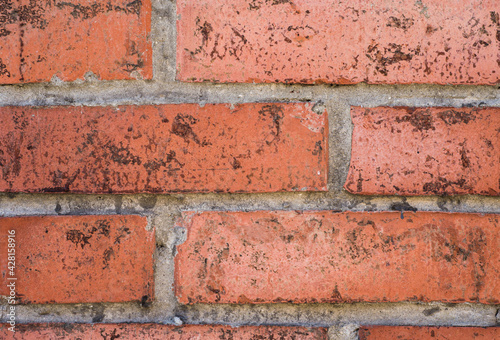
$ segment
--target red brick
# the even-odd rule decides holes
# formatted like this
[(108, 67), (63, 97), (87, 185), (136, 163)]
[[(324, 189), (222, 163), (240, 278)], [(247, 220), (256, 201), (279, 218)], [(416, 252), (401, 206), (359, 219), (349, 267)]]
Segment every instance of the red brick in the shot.
[(60, 339), (82, 340), (105, 339), (135, 340), (140, 339), (190, 340), (194, 339), (213, 340), (225, 339), (240, 340), (260, 339), (301, 340), (327, 340), (327, 330), (323, 328), (252, 326), (247, 326), (234, 328), (229, 326), (203, 325), (171, 326), (155, 324), (22, 324), (16, 325), (16, 336), (6, 329), (10, 325), (2, 324), (0, 330), (0, 336), (4, 339), (19, 339), (28, 340), (49, 339), (53, 340)]
[[(1, 266), (0, 295), (9, 295), (10, 291), (7, 285), (15, 280), (16, 303), (28, 304), (33, 303), (84, 303), (137, 301), (148, 302), (152, 300), (154, 290), (153, 255), (155, 242), (154, 231), (146, 231), (147, 221), (145, 217), (135, 216), (46, 216), (42, 217), (24, 217), (0, 218), (0, 262)], [(8, 235), (11, 230), (15, 230), (15, 268), (12, 276), (7, 261)]]
[(160, 193), (177, 192), (258, 192), (326, 190), (328, 162), (327, 138), (328, 134), (327, 115), (314, 113), (311, 104), (293, 103), (289, 104), (240, 104), (233, 108), (224, 104), (213, 104), (202, 107), (196, 104), (149, 106), (26, 108), (20, 107), (0, 107), (0, 161), (4, 170), (0, 173), (0, 191), (23, 192), (133, 193), (140, 192)]
[(282, 302), (305, 303), (369, 302), (425, 301), (498, 303), (500, 299), (500, 251), (500, 215), (419, 212), (415, 213), (383, 212), (276, 212), (258, 211), (254, 212), (218, 212), (184, 213), (180, 225), (187, 228), (187, 241), (178, 247), (175, 262), (175, 291), (180, 303), (273, 303)]
[(351, 109), (354, 126), (352, 141), (352, 149), (350, 169), (345, 187), (350, 193), (375, 195), (434, 195), (457, 194), (477, 194), (495, 196), (500, 196), (500, 108), (421, 108), (389, 107), (365, 108), (355, 107)]
[(483, 328), (475, 327), (420, 327), (373, 326), (369, 327), (361, 327), (359, 331), (359, 340), (379, 340), (394, 339), (417, 340), (425, 340), (429, 339), (440, 340), (448, 340), (452, 339), (457, 340), (470, 340), (477, 339), (492, 340), (500, 338), (500, 328), (498, 327)]
[(133, 71), (147, 80), (152, 78), (152, 47), (149, 38), (151, 22), (151, 0), (138, 1), (122, 0), (97, 1), (91, 0), (47, 1), (18, 0), (4, 0), (0, 6), (0, 84), (28, 83), (49, 81), (54, 75), (67, 82), (83, 78), (86, 72), (92, 72), (100, 79), (106, 80), (115, 79), (134, 79)]
[(423, 2), (392, 0), (354, 1), (320, 0), (285, 0), (281, 1), (261, 0), (215, 0), (209, 1), (177, 0), (178, 28), (177, 43), (178, 79), (184, 81), (320, 83), (333, 83), (348, 84), (361, 82), (390, 84), (423, 83), (448, 84), (495, 84), (500, 82), (500, 25), (498, 0), (430, 0)]

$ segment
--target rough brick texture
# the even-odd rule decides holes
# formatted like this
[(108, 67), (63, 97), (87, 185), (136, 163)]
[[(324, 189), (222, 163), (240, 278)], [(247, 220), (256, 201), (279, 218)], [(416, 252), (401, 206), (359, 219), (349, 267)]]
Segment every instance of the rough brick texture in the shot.
[(148, 106), (27, 108), (17, 107), (0, 107), (0, 161), (2, 168), (0, 179), (0, 190), (11, 192), (46, 192), (129, 193), (146, 192), (157, 193), (180, 192), (258, 192), (326, 190), (328, 166), (328, 129), (326, 112), (312, 112), (312, 104), (291, 104), (241, 104), (234, 107), (222, 104), (213, 104), (202, 107), (196, 104)]
[(65, 81), (82, 80), (87, 72), (92, 72), (100, 79), (132, 79), (136, 77), (152, 79), (152, 50), (149, 38), (151, 21), (151, 1), (109, 0), (105, 1), (83, 0), (56, 1), (1, 0), (0, 5), (0, 84), (28, 83), (50, 81), (52, 77), (56, 76)]
[[(9, 295), (8, 284), (13, 281), (9, 278), (15, 277), (16, 303), (76, 303), (140, 301), (148, 304), (153, 298), (154, 280), (153, 273), (154, 231), (146, 231), (147, 221), (143, 216), (57, 216), (0, 218), (0, 269), (0, 295)], [(9, 230), (15, 230), (15, 268), (12, 276), (8, 268), (7, 257), (7, 238)]]
[(7, 330), (8, 325), (3, 324), (0, 329), (0, 336), (4, 339), (18, 339), (29, 340), (48, 339), (55, 340), (60, 339), (79, 340), (109, 339), (132, 340), (141, 339), (148, 340), (152, 339), (163, 340), (191, 340), (195, 339), (212, 340), (228, 339), (235, 340), (265, 339), (296, 340), (327, 340), (327, 330), (323, 328), (285, 327), (274, 327), (266, 326), (254, 327), (250, 326), (235, 328), (227, 326), (196, 325), (179, 327), (154, 324), (97, 324), (93, 325), (87, 324), (26, 324), (16, 326), (16, 336)]
[(429, 195), (474, 194), (500, 196), (500, 108), (422, 108), (386, 107), (368, 108), (352, 107), (351, 112), (354, 125), (350, 168), (345, 187), (350, 193), (374, 195)]
[(178, 35), (177, 47), (178, 79), (186, 81), (242, 82), (333, 83), (345, 84), (362, 82), (373, 83), (495, 84), (500, 82), (500, 20), (497, 0), (410, 1), (388, 0), (357, 1), (317, 0), (250, 0), (214, 0), (210, 1), (180, 0), (177, 4), (177, 13), (180, 17), (177, 23)]
[(500, 327), (481, 328), (477, 327), (406, 327), (384, 326), (374, 326), (370, 327), (361, 327), (359, 331), (359, 340), (379, 340), (394, 339), (417, 340), (426, 340), (430, 339), (437, 340), (448, 340), (452, 339), (459, 340), (491, 340), (500, 338)]
[(188, 229), (187, 241), (179, 246), (175, 262), (175, 290), (180, 303), (260, 303), (291, 302), (296, 303), (432, 301), (498, 303), (500, 299), (499, 273), (500, 217), (496, 215), (421, 212), (413, 213), (385, 212), (378, 213), (356, 212), (256, 212), (218, 212), (184, 213), (180, 224)]

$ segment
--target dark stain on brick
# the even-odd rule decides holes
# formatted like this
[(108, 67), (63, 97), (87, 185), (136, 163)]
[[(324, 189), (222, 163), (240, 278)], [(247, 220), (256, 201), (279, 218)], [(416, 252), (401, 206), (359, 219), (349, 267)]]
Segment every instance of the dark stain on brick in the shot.
[(52, 181), (52, 187), (44, 188), (39, 191), (44, 192), (70, 192), (70, 186), (75, 182), (81, 171), (79, 168), (77, 171), (71, 175), (67, 172), (59, 171), (60, 170), (49, 172), (52, 178), (51, 183)]
[(56, 4), (56, 7), (62, 10), (67, 7), (73, 10), (70, 13), (75, 19), (86, 20), (94, 18), (100, 14), (104, 13), (108, 13), (113, 11), (117, 12), (121, 12), (127, 14), (134, 14), (139, 16), (141, 11), (142, 5), (142, 0), (136, 0), (126, 4), (124, 7), (118, 6), (114, 6), (109, 2), (105, 4), (97, 2), (90, 5), (75, 4), (68, 2), (60, 2)]
[(100, 334), (102, 338), (102, 340), (115, 340), (121, 337), (121, 334), (117, 333), (117, 329), (115, 327), (112, 332), (108, 334), (104, 329), (102, 329), (100, 330)]
[(336, 283), (334, 290), (332, 292), (331, 297), (333, 301), (337, 301), (339, 302), (343, 301), (342, 298), (342, 296), (338, 289), (338, 285)]
[(428, 25), (427, 24), (426, 30), (426, 34), (428, 34), (428, 35), (433, 33), (437, 31), (439, 29), (437, 28), (432, 27), (434, 26)]
[[(80, 245), (83, 250), (86, 244), (90, 245), (89, 241), (95, 234), (104, 236), (109, 238), (111, 225), (109, 221), (103, 219), (101, 220), (97, 220), (91, 228), (85, 233), (80, 230), (75, 229), (69, 230), (66, 234), (66, 240), (70, 241), (76, 245), (76, 246)], [(90, 226), (88, 224), (84, 223), (84, 227), (88, 230)]]
[(461, 188), (467, 189), (469, 187), (465, 184), (467, 183), (466, 179), (462, 178), (456, 181), (450, 181), (445, 178), (439, 176), (436, 180), (432, 182), (428, 182), (423, 185), (423, 190), (425, 193), (429, 193), (437, 195), (442, 195), (445, 190), (450, 186), (458, 185)]
[(396, 122), (400, 123), (405, 122), (409, 123), (416, 128), (412, 131), (418, 131), (423, 132), (421, 131), (435, 130), (433, 116), (424, 110), (421, 110), (413, 108), (404, 108), (408, 114), (402, 117), (396, 117)]
[(236, 158), (234, 156), (230, 162), (231, 165), (234, 170), (241, 168), (242, 168), (241, 164), (239, 160)]
[(121, 142), (119, 146), (115, 145), (110, 141), (100, 146), (104, 151), (102, 158), (109, 159), (118, 164), (125, 165), (130, 165), (128, 164), (136, 165), (134, 164), (141, 165), (141, 158), (132, 154), (128, 148), (123, 146)]
[(470, 160), (468, 156), (467, 155), (467, 151), (463, 145), (462, 148), (460, 151), (461, 166), (465, 169), (470, 167)]
[[(157, 171), (162, 167), (167, 167), (169, 171), (174, 171), (184, 167), (185, 164), (181, 163), (176, 157), (176, 151), (172, 150), (167, 154), (165, 159), (160, 159), (156, 158), (152, 159), (146, 163), (145, 162), (144, 167), (148, 172), (150, 175), (153, 171)], [(171, 166), (174, 161), (176, 163), (178, 167), (175, 168)]]
[[(282, 33), (285, 38), (285, 41), (289, 43), (295, 41), (299, 44), (307, 40), (309, 40), (319, 32), (309, 25), (304, 26), (288, 26), (285, 31), (285, 33)], [(320, 83), (322, 80), (317, 81)], [(328, 83), (327, 81), (324, 83)]]
[(366, 57), (370, 60), (375, 63), (375, 67), (376, 71), (386, 76), (388, 75), (388, 66), (405, 61), (408, 62), (412, 60), (414, 56), (420, 54), (420, 45), (415, 49), (410, 49), (407, 53), (403, 52), (403, 46), (398, 44), (392, 43), (387, 46), (382, 48), (376, 43), (372, 42), (367, 49)]
[(28, 5), (22, 5), (15, 8), (12, 0), (0, 0), (0, 37), (9, 35), (13, 33), (6, 28), (6, 24), (12, 24), (29, 25), (33, 28), (41, 29), (45, 29), (48, 23), (45, 17), (45, 8), (42, 1), (30, 0)]
[(26, 23), (22, 22), (19, 25), (19, 55), (20, 59), (19, 68), (19, 74), (20, 74), (19, 78), (21, 82), (24, 82), (24, 68), (25, 64), (24, 49), (24, 28), (25, 24)]
[(176, 135), (183, 138), (187, 144), (192, 140), (197, 144), (200, 145), (201, 143), (198, 137), (194, 132), (191, 125), (195, 125), (199, 120), (188, 114), (177, 114), (172, 125), (171, 132)]
[(144, 63), (143, 59), (139, 57), (140, 58), (137, 58), (137, 63), (125, 62), (121, 65), (123, 66), (123, 70), (130, 73), (131, 72), (135, 71), (144, 67)]
[(359, 175), (357, 182), (357, 190), (358, 192), (362, 192), (362, 186), (363, 180), (362, 175), (360, 170)]
[(495, 24), (497, 26), (496, 37), (497, 41), (500, 42), (500, 17), (499, 13), (492, 11), (490, 13), (490, 18), (494, 25)]
[(118, 231), (120, 232), (118, 236), (115, 239), (114, 244), (119, 244), (121, 243), (121, 239), (125, 237), (126, 235), (130, 235), (131, 233), (130, 229), (127, 227), (123, 227)]
[[(11, 77), (11, 74), (7, 68), (7, 66), (4, 62), (3, 64), (3, 61), (0, 57), (0, 76), (4, 76)], [(0, 29), (0, 33), (1, 35), (1, 31)]]
[(213, 32), (213, 29), (211, 24), (205, 21), (204, 24), (198, 27), (198, 31), (201, 33), (202, 37), (202, 45), (205, 46), (208, 44), (209, 36), (210, 38), (210, 33)]
[[(101, 4), (95, 3), (86, 6), (78, 4), (74, 4), (69, 2), (60, 2), (55, 5), (61, 10), (67, 7), (71, 8), (73, 10), (69, 13), (76, 19), (84, 20), (91, 19), (95, 17), (99, 14), (105, 12), (105, 7)], [(109, 3), (108, 8), (112, 6)]]
[(14, 21), (15, 17), (13, 14), (13, 2), (10, 0), (0, 0), (0, 37), (4, 36), (8, 36), (12, 32), (6, 29), (6, 24), (12, 23)]
[(109, 237), (110, 231), (111, 226), (110, 221), (106, 220), (102, 219), (104, 220), (97, 220), (96, 223), (97, 226), (93, 226), (90, 231), (91, 234), (95, 234), (96, 233), (100, 235), (104, 235), (105, 237)]
[(389, 19), (386, 25), (388, 27), (392, 27), (402, 29), (406, 31), (408, 29), (414, 25), (414, 19), (410, 17), (411, 18), (406, 18), (403, 13), (400, 18), (392, 16)]
[(248, 42), (244, 35), (237, 30), (233, 27), (232, 28), (233, 34), (237, 37), (238, 42), (235, 41), (237, 40), (231, 39), (231, 46), (229, 49), (229, 54), (233, 56), (238, 60), (240, 60), (239, 57), (241, 54), (244, 45)]
[(312, 153), (312, 154), (316, 156), (317, 155), (321, 156), (321, 154), (323, 150), (321, 141), (319, 141), (315, 143), (315, 148)]
[(236, 58), (236, 60), (240, 60), (240, 56), (242, 55), (244, 45), (247, 44), (247, 40), (244, 35), (237, 30), (232, 26), (232, 33), (227, 43), (223, 44), (219, 47), (221, 36), (218, 32), (215, 36), (214, 43), (210, 56), (212, 60), (219, 59), (221, 60), (226, 57), (227, 54)]
[(359, 331), (359, 340), (368, 340), (371, 334), (369, 330), (365, 328), (360, 328)]
[(258, 10), (264, 5), (269, 5), (273, 6), (283, 4), (292, 4), (294, 3), (290, 0), (252, 0), (249, 4), (249, 10)]
[(45, 29), (48, 23), (45, 17), (45, 9), (42, 2), (35, 0), (30, 0), (29, 5), (20, 6), (17, 10), (17, 14), (19, 22), (22, 23), (31, 25), (32, 28)]
[(83, 250), (85, 246), (85, 245), (90, 244), (88, 240), (93, 236), (91, 235), (86, 235), (82, 232), (79, 230), (71, 230), (66, 233), (66, 238), (77, 246), (77, 248), (79, 244)]
[(475, 121), (475, 117), (474, 112), (468, 112), (450, 109), (448, 110), (442, 111), (437, 114), (438, 118), (440, 119), (448, 125), (459, 124), (467, 124), (471, 121)]
[(12, 115), (12, 116), (15, 126), (14, 128), (17, 130), (23, 130), (28, 126), (29, 122), (26, 116), (26, 113), (24, 112), (17, 112)]
[(284, 116), (283, 108), (274, 104), (266, 105), (260, 110), (258, 112), (261, 118), (267, 119), (271, 119), (274, 130), (272, 132), (275, 138), (270, 142), (266, 143), (270, 144), (275, 141), (279, 141), (280, 137), (281, 130), (281, 126)]
[(112, 259), (110, 258), (115, 256), (114, 251), (111, 247), (107, 249), (106, 249), (103, 254), (103, 269), (105, 269), (109, 267), (109, 261)]

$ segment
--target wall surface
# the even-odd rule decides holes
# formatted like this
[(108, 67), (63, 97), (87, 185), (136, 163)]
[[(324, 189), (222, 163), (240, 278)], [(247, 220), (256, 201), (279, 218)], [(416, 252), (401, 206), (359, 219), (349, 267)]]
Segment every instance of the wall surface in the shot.
[[(497, 1), (376, 1), (346, 5), (339, 1), (221, 1), (164, 0), (47, 2), (45, 9), (26, 1), (0, 0), (0, 224), (3, 285), (0, 293), (6, 297), (8, 232), (16, 229), (16, 327), (19, 335), (51, 338), (92, 337), (113, 338), (163, 337), (173, 333), (188, 338), (236, 338), (365, 339), (453, 337), (457, 329), (463, 338), (499, 338), (500, 311), (500, 23)], [(1, 322), (10, 321), (8, 298), (1, 303)], [(6, 323), (0, 333), (12, 336)]]

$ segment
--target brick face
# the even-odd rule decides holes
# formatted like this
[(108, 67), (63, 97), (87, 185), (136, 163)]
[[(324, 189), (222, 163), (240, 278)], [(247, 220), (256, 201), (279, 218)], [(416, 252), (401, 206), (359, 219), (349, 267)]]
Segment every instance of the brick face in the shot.
[(327, 143), (328, 129), (326, 112), (314, 113), (311, 104), (290, 103), (286, 104), (240, 104), (233, 108), (224, 104), (212, 104), (201, 107), (196, 104), (148, 106), (96, 107), (70, 107), (36, 108), (6, 107), (0, 108), (0, 161), (4, 167), (0, 175), (0, 190), (12, 192), (151, 193), (188, 192), (258, 192), (326, 190), (328, 170), (328, 150)]
[(233, 340), (267, 339), (294, 340), (328, 340), (326, 328), (282, 327), (261, 326), (257, 327), (248, 326), (240, 327), (219, 326), (213, 325), (171, 326), (155, 324), (42, 324), (24, 324), (16, 326), (16, 336), (7, 330), (8, 325), (0, 325), (0, 334), (3, 339), (22, 339), (26, 340), (45, 339), (57, 340), (62, 339), (74, 340), (113, 339), (128, 340), (143, 339), (148, 340), (152, 339), (163, 340), (192, 340), (196, 339), (211, 340), (218, 340), (222, 339)]
[[(153, 256), (155, 242), (154, 231), (146, 231), (147, 221), (144, 216), (49, 216), (0, 218), (0, 261), (1, 267), (0, 294), (9, 295), (10, 291), (7, 285), (13, 281), (8, 278), (15, 278), (16, 303), (24, 304), (112, 302), (141, 301), (145, 303), (152, 301), (154, 293)], [(7, 255), (9, 230), (15, 230), (15, 263), (14, 276), (8, 271)]]
[(373, 326), (369, 327), (361, 327), (359, 331), (359, 340), (377, 340), (394, 339), (417, 340), (428, 340), (426, 339), (441, 340), (457, 339), (464, 340), (489, 340), (500, 338), (500, 327), (481, 328), (477, 327), (406, 327), (384, 326)]
[[(499, 339), (500, 263), (500, 0), (0, 0), (0, 339), (312, 340), (431, 339)], [(464, 325), (494, 328), (456, 327)]]
[(476, 302), (492, 304), (500, 302), (498, 276), (500, 272), (499, 262), (499, 216), (493, 215), (419, 212), (415, 213), (383, 212), (379, 213), (357, 212), (256, 212), (217, 212), (185, 213), (179, 224), (188, 229), (187, 241), (179, 247), (175, 262), (175, 290), (180, 303), (263, 303), (286, 302), (298, 303), (431, 301), (452, 302)]
[(83, 0), (61, 1), (36, 1), (4, 0), (0, 5), (0, 84), (30, 83), (50, 81), (52, 77), (56, 76), (65, 81), (71, 81), (83, 78), (86, 72), (92, 72), (100, 79), (106, 80), (117, 79), (132, 79), (137, 76), (147, 79), (152, 79), (152, 47), (149, 39), (151, 20), (151, 0), (134, 1), (124, 0), (95, 1)]
[(353, 107), (351, 111), (354, 127), (352, 141), (351, 163), (345, 187), (350, 193), (370, 195), (431, 195), (474, 194), (500, 196), (500, 108), (423, 108), (387, 107), (367, 108)]
[(335, 83), (346, 84), (364, 82), (376, 84), (432, 83), (437, 84), (497, 84), (500, 80), (500, 73), (498, 0), (477, 0), (449, 1), (433, 0), (424, 2), (387, 0), (364, 1), (308, 0), (289, 1), (239, 0), (228, 2), (224, 0), (203, 1), (181, 0), (177, 2), (177, 12), (180, 17), (177, 23), (178, 35), (177, 45), (178, 79), (185, 81), (318, 83)]

